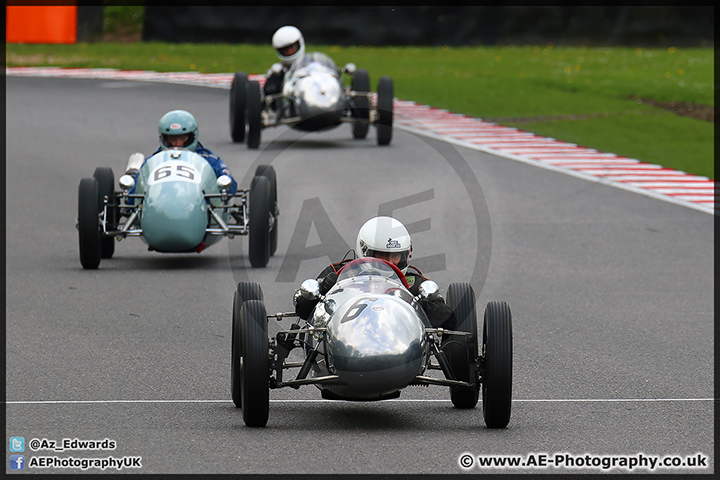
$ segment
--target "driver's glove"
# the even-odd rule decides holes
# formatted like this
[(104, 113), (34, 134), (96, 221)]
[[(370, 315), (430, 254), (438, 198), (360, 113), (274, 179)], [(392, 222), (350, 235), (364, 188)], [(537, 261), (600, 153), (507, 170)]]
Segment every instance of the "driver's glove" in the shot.
[(324, 277), (320, 283), (320, 294), (324, 295), (334, 286), (337, 281), (338, 275), (334, 272), (330, 272)]
[(319, 300), (317, 299), (311, 300), (303, 297), (300, 289), (296, 289), (293, 296), (293, 301), (295, 308), (295, 312), (301, 319), (306, 320), (308, 319), (313, 309)]
[(283, 71), (283, 65), (279, 63), (274, 63), (269, 69), (266, 73), (266, 77), (269, 77), (274, 74), (281, 74)]

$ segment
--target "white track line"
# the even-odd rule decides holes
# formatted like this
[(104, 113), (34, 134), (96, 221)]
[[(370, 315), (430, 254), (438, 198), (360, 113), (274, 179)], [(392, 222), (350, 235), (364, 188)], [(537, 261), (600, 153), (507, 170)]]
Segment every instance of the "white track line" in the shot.
[[(63, 404), (155, 404), (178, 403), (232, 403), (232, 400), (197, 400), (188, 399), (184, 400), (79, 400), (35, 401), (5, 401), (6, 405), (40, 405)], [(592, 402), (596, 403), (641, 402), (707, 402), (714, 401), (714, 398), (626, 398), (622, 399), (513, 399), (512, 403), (585, 403)], [(334, 402), (334, 400), (316, 399), (297, 399), (275, 400), (271, 399), (270, 403), (325, 403)], [(381, 401), (385, 402), (426, 403), (449, 402), (449, 399), (393, 399)]]
[[(449, 142), (463, 147), (514, 160), (594, 182), (598, 182), (675, 204), (714, 214), (714, 181), (702, 176), (697, 176), (628, 158), (537, 135), (514, 128), (504, 126), (409, 101), (394, 99), (395, 125), (399, 129)], [(47, 67), (6, 67), (6, 76), (19, 76), (127, 80), (172, 83), (229, 89), (233, 77), (231, 73), (204, 74), (196, 72), (161, 72), (130, 70)], [(644, 179), (655, 180), (658, 175), (672, 175), (674, 180), (698, 183), (692, 192), (662, 188), (649, 183), (641, 183)], [(264, 75), (250, 74), (249, 79), (264, 83)], [(633, 174), (633, 179), (623, 176)]]

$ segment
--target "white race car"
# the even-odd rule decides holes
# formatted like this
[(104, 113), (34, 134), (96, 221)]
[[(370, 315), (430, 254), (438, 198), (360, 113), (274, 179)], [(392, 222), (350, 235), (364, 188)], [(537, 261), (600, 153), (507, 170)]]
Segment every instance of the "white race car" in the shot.
[[(235, 72), (230, 93), (230, 132), (234, 142), (246, 141), (249, 148), (258, 148), (262, 129), (282, 125), (303, 131), (318, 131), (335, 127), (344, 122), (352, 123), (353, 137), (359, 139), (365, 138), (371, 124), (376, 127), (378, 145), (387, 145), (391, 142), (393, 122), (393, 100), (394, 92), (392, 79), (387, 76), (381, 77), (378, 83), (377, 95), (370, 92), (370, 82), (368, 72), (363, 69), (357, 69), (354, 64), (348, 64), (340, 70), (329, 56), (318, 52), (309, 52), (295, 63), (285, 75), (281, 93), (264, 96), (258, 82), (249, 80), (245, 72)], [(349, 88), (343, 83), (342, 73), (351, 76), (351, 84)]]

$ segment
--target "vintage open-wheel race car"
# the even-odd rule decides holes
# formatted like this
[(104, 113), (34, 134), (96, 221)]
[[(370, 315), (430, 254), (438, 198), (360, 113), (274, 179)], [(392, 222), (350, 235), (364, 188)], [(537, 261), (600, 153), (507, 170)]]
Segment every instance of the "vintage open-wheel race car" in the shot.
[[(367, 70), (358, 68), (353, 64), (347, 64), (340, 70), (331, 58), (319, 51), (306, 54), (291, 67), (284, 77), (281, 93), (264, 95), (258, 81), (249, 80), (246, 72), (235, 72), (230, 91), (230, 132), (234, 142), (246, 142), (249, 148), (259, 148), (262, 129), (285, 125), (297, 130), (313, 132), (336, 127), (343, 123), (352, 123), (352, 136), (357, 139), (365, 138), (371, 125), (375, 126), (378, 145), (389, 145), (392, 139), (394, 86), (390, 76), (382, 76), (379, 80), (376, 94), (370, 91), (370, 80)], [(342, 73), (351, 76), (351, 84), (348, 88), (343, 81)]]
[(231, 179), (227, 175), (217, 176), (208, 162), (200, 155), (182, 148), (170, 148), (145, 159), (141, 153), (132, 155), (128, 164), (137, 166), (137, 176), (124, 175), (119, 179), (120, 191), (115, 190), (114, 174), (110, 167), (98, 167), (92, 177), (81, 179), (79, 187), (77, 227), (79, 234), (79, 250), (81, 265), (86, 269), (97, 269), (102, 259), (111, 259), (115, 250), (115, 242), (128, 237), (140, 237), (148, 246), (149, 250), (164, 253), (198, 253), (225, 237), (232, 238), (238, 235), (249, 235), (248, 255), (252, 267), (265, 267), (277, 246), (277, 218), (279, 214), (277, 203), (277, 183), (275, 170), (269, 165), (258, 165), (249, 189), (230, 194)]
[[(438, 295), (438, 285), (431, 281), (422, 282), (419, 296), (413, 297), (402, 272), (390, 263), (372, 256), (353, 260), (343, 267), (334, 286), (325, 295), (321, 295), (318, 282), (312, 278), (302, 283), (298, 293), (308, 299), (319, 300), (307, 321), (300, 320), (294, 312), (267, 314), (260, 285), (253, 282), (239, 282), (233, 299), (231, 364), (231, 393), (234, 404), (242, 410), (244, 424), (253, 427), (265, 427), (269, 417), (269, 390), (315, 384), (324, 399), (367, 401), (397, 398), (403, 389), (412, 385), (440, 385), (449, 387), (451, 401), (456, 408), (466, 409), (475, 408), (481, 394), (485, 425), (491, 428), (505, 428), (509, 422), (511, 407), (513, 346), (511, 313), (508, 304), (498, 301), (489, 302), (485, 308), (481, 337), (479, 337), (474, 291), (469, 283), (451, 283), (446, 299), (458, 322), (455, 331), (431, 327), (419, 301)], [(291, 326), (268, 338), (268, 320), (281, 320), (295, 318)], [(300, 350), (301, 361), (292, 361), (289, 354), (296, 349)], [(439, 370), (442, 376), (429, 374), (433, 370)]]

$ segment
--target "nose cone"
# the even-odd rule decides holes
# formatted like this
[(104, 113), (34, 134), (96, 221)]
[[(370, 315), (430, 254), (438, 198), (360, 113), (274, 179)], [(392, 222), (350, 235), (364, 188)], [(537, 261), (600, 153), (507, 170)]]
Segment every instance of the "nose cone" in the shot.
[(427, 345), (424, 336), (424, 329), (413, 308), (403, 300), (391, 297), (368, 295), (351, 300), (339, 308), (328, 325), (328, 361), (330, 370), (336, 374), (349, 385), (347, 393), (357, 396), (367, 395), (372, 396), (404, 388), (417, 375), (421, 373)]
[(298, 114), (303, 120), (300, 129), (307, 130), (318, 130), (336, 125), (341, 122), (343, 103), (342, 91), (338, 79), (327, 73), (316, 73), (299, 79), (296, 88), (296, 96), (298, 100)]
[(200, 245), (203, 240), (208, 221), (208, 215), (204, 198), (200, 184), (185, 182), (169, 182), (151, 186), (146, 193), (141, 216), (143, 235), (149, 246), (161, 252), (185, 252), (193, 250)]
[(333, 109), (337, 106), (341, 96), (341, 87), (336, 77), (326, 73), (319, 72), (312, 75), (307, 76), (299, 80), (297, 85), (297, 89), (304, 104), (311, 108), (315, 108), (324, 110)]

